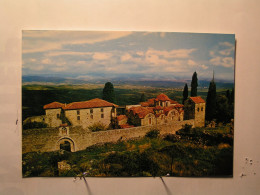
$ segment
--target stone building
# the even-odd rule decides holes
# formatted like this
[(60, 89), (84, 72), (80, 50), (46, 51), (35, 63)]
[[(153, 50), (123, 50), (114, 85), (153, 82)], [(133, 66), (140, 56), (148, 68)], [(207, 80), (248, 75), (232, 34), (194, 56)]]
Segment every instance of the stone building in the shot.
[(66, 105), (58, 102), (53, 102), (49, 104), (48, 104), (43, 107), (45, 111), (45, 118), (44, 122), (50, 127), (57, 127), (61, 125), (62, 123), (61, 116), (63, 107)]
[(127, 109), (128, 122), (133, 125), (138, 126), (142, 126), (160, 124), (167, 123), (173, 121), (183, 121), (183, 117), (184, 113), (183, 109), (183, 105), (175, 101), (170, 99), (167, 95), (163, 94), (161, 94), (154, 98), (150, 99), (146, 102), (142, 102), (138, 105), (132, 106)]
[(114, 104), (97, 98), (88, 101), (78, 102), (74, 102), (67, 105), (62, 108), (65, 112), (65, 116), (70, 122), (72, 126), (80, 126), (84, 127), (84, 128), (92, 125), (96, 123), (100, 123), (107, 127), (110, 125), (112, 118), (115, 118), (117, 114), (116, 113), (116, 109), (117, 105)]
[(96, 123), (99, 123), (107, 127), (110, 125), (112, 118), (116, 118), (117, 112), (116, 114), (116, 109), (117, 105), (114, 104), (101, 99), (96, 98), (88, 101), (77, 102), (73, 102), (69, 104), (65, 104), (57, 102), (53, 102), (49, 104), (44, 105), (45, 115), (32, 117), (27, 118), (23, 123), (36, 122), (42, 122), (46, 123), (50, 127), (59, 127), (68, 122), (73, 126), (82, 126), (84, 129)]
[(184, 112), (185, 114), (184, 118), (185, 120), (194, 119), (194, 123), (195, 127), (204, 127), (205, 125), (205, 110), (206, 104), (204, 100), (199, 96), (195, 97), (191, 97), (185, 101)]

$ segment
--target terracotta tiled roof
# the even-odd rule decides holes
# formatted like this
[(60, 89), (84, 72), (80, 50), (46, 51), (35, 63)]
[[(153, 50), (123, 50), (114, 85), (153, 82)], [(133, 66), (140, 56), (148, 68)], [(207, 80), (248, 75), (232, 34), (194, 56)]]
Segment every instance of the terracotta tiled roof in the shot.
[(199, 96), (195, 97), (190, 97), (191, 100), (195, 103), (205, 103), (205, 101)]
[(126, 128), (130, 128), (135, 126), (127, 124), (118, 125), (121, 126), (119, 127), (123, 129)]
[(164, 94), (161, 94), (157, 96), (155, 100), (158, 101), (170, 101), (171, 100), (168, 96)]
[(117, 120), (120, 121), (124, 119), (127, 119), (127, 116), (125, 115), (119, 115), (118, 117), (117, 115)]
[(90, 108), (107, 107), (116, 107), (118, 106), (114, 104), (98, 98), (96, 98), (88, 101), (78, 102), (74, 102), (67, 105), (62, 108), (65, 110), (82, 109)]
[(173, 106), (176, 108), (181, 108), (185, 106), (181, 104), (177, 104)]
[(130, 108), (130, 112), (131, 111), (134, 113), (132, 114), (137, 114), (139, 118), (144, 118), (147, 114), (152, 113), (153, 113), (153, 108), (151, 107), (144, 107), (138, 106), (140, 107), (134, 107)]
[(165, 107), (163, 110), (165, 115), (168, 115), (169, 112), (175, 108), (175, 106), (171, 106), (169, 107)]
[(153, 106), (154, 104), (155, 98), (151, 98), (153, 99), (148, 99), (148, 101), (147, 101), (149, 104)]
[(60, 127), (67, 127), (69, 125), (66, 123), (62, 124), (60, 124)]
[(155, 98), (151, 98), (153, 99), (149, 99), (145, 102), (141, 102), (141, 104), (140, 102), (141, 106), (147, 107), (151, 107), (154, 106), (154, 102)]
[(153, 108), (156, 110), (162, 110), (164, 108), (160, 106), (157, 106)]
[(46, 109), (54, 109), (61, 108), (65, 105), (64, 104), (57, 102), (54, 102), (50, 103), (46, 105), (45, 104), (43, 108)]
[(170, 99), (170, 103), (173, 104), (179, 104), (177, 101), (171, 100)]
[(147, 102), (141, 102), (140, 105), (144, 107), (148, 107), (150, 104)]

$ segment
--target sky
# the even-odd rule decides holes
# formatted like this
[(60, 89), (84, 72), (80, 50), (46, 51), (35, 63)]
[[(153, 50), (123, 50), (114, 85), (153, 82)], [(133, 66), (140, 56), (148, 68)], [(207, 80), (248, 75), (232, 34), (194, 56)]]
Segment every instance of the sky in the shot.
[(108, 79), (117, 78), (137, 80), (152, 80), (169, 81), (190, 80), (194, 71), (198, 73), (198, 79), (208, 80), (212, 79), (213, 71), (216, 79), (234, 82), (234, 66), (235, 34), (215, 34), (159, 32), (98, 31), (31, 31), (27, 30), (22, 32), (22, 72), (23, 76), (28, 75), (52, 76), (88, 80)]

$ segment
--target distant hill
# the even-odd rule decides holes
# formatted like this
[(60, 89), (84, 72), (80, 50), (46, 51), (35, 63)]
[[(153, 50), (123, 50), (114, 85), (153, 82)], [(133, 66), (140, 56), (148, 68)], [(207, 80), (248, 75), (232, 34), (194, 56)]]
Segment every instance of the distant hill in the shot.
[(47, 83), (60, 84), (64, 84), (62, 83), (69, 84), (84, 84), (88, 82), (84, 80), (75, 79), (71, 79), (59, 77), (55, 77), (39, 76), (23, 76), (22, 79), (22, 84), (35, 82), (45, 84), (43, 83), (49, 84)]
[[(38, 76), (23, 76), (22, 79), (22, 83), (25, 84), (40, 84), (44, 85), (53, 84), (66, 84), (70, 85), (77, 84), (77, 85), (82, 84), (101, 84), (106, 82), (109, 81), (116, 85), (125, 85), (123, 84), (131, 85), (146, 86), (150, 87), (171, 88), (183, 88), (186, 82), (190, 88), (190, 86), (191, 81), (190, 80), (184, 81), (183, 80), (179, 81), (161, 81), (141, 80), (135, 79), (137, 80), (126, 78), (119, 78), (107, 79), (91, 80), (87, 80), (75, 79), (58, 77)], [(217, 85), (217, 88), (232, 88), (234, 87), (234, 83), (229, 82), (225, 81), (216, 81)], [(210, 81), (204, 80), (199, 80), (199, 87), (202, 88), (207, 88), (209, 85)]]

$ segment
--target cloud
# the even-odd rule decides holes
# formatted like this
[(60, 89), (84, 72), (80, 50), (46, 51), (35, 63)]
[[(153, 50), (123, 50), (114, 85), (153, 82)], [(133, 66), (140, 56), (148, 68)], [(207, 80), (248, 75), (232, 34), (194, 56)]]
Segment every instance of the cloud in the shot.
[(93, 44), (99, 42), (107, 41), (121, 38), (129, 35), (133, 33), (131, 32), (121, 31), (122, 32), (97, 31), (99, 32), (93, 31), (23, 31), (23, 53), (31, 53), (48, 51), (60, 49), (65, 45), (86, 44)]
[(44, 69), (44, 66), (42, 65), (38, 66), (34, 65), (36, 66), (25, 67), (27, 68), (34, 71), (40, 71)]
[(114, 55), (111, 53), (105, 52), (107, 53), (101, 52), (95, 52), (93, 55), (93, 59), (96, 60), (107, 60), (109, 59)]
[(229, 47), (234, 47), (234, 45), (232, 43), (228, 42), (220, 42), (219, 45)]
[(167, 51), (165, 50), (156, 50), (151, 48), (146, 51), (146, 55), (156, 55), (161, 58), (189, 58), (191, 53), (197, 50), (195, 49), (180, 49)]
[(234, 67), (234, 49), (234, 44), (233, 44), (229, 42), (220, 42), (214, 49), (213, 51), (212, 49), (209, 53), (212, 58), (208, 61), (212, 64), (216, 66), (221, 66), (226, 68), (230, 68)]
[(188, 62), (187, 62), (189, 66), (196, 66), (198, 64), (196, 62), (192, 60), (188, 60)]
[(203, 64), (204, 65), (200, 65), (198, 66), (205, 70), (208, 69), (208, 66), (207, 66)]
[(133, 58), (129, 53), (125, 53), (125, 54), (121, 56), (121, 61), (123, 62), (133, 60)]
[(52, 67), (51, 70), (55, 72), (62, 72), (68, 70), (68, 67), (64, 66), (62, 67)]
[(58, 51), (54, 52), (49, 52), (46, 54), (44, 55), (47, 56), (51, 57), (60, 56), (86, 56), (93, 55), (93, 52), (83, 52), (67, 51)]
[(51, 64), (52, 63), (50, 59), (48, 58), (46, 58), (40, 61), (42, 62), (40, 63), (45, 64)]
[(218, 66), (222, 66), (228, 68), (234, 67), (234, 59), (231, 57), (222, 57), (218, 56), (216, 57), (211, 59), (210, 62), (212, 64)]

